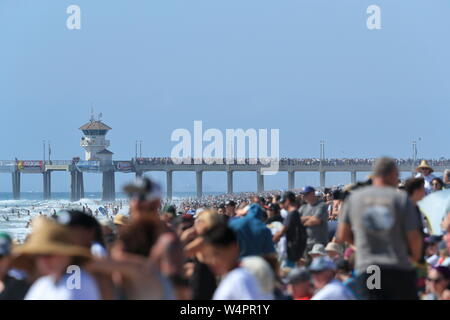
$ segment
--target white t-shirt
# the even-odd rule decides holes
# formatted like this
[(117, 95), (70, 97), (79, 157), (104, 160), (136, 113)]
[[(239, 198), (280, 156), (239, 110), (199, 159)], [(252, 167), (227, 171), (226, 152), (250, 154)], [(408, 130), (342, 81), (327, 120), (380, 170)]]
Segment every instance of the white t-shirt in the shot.
[(93, 277), (87, 273), (81, 270), (79, 274), (80, 277), (79, 286), (77, 286), (78, 282), (73, 280), (76, 274), (68, 274), (63, 276), (56, 284), (53, 276), (44, 276), (35, 281), (25, 296), (25, 300), (100, 300), (101, 298), (98, 287)]
[(286, 220), (287, 214), (288, 216), (288, 211), (284, 209), (282, 209), (280, 210), (280, 214), (284, 220), (285, 218)]
[(213, 300), (267, 300), (271, 298), (262, 292), (258, 283), (255, 277), (243, 268), (239, 267), (226, 274), (220, 283), (213, 296)]
[(314, 295), (311, 300), (355, 300), (355, 298), (348, 288), (343, 284), (339, 280), (334, 279), (331, 281)]

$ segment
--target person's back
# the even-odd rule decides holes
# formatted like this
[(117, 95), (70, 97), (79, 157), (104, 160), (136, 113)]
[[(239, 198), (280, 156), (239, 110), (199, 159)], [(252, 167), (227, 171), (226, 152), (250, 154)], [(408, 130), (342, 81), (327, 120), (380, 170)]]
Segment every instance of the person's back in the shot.
[(230, 228), (236, 233), (240, 250), (240, 256), (241, 258), (246, 256), (270, 254), (275, 253), (275, 248), (272, 239), (272, 234), (265, 224), (261, 221), (262, 211), (259, 205), (255, 204), (251, 205), (246, 216), (242, 218), (231, 220), (229, 223)]
[[(398, 299), (402, 300), (417, 299), (417, 274), (411, 263), (420, 261), (423, 240), (419, 230), (419, 221), (417, 213), (413, 204), (406, 192), (396, 189), (398, 182), (399, 172), (394, 159), (384, 157), (377, 160), (374, 165), (372, 179), (372, 185), (353, 191), (343, 205), (342, 214), (337, 233), (337, 241), (354, 243), (356, 247), (356, 269), (358, 273), (358, 280), (367, 298), (377, 300), (387, 300)], [(369, 280), (374, 285), (375, 291), (368, 286)]]
[(409, 258), (406, 232), (416, 227), (417, 219), (413, 206), (405, 192), (399, 191), (392, 187), (378, 187), (368, 186), (354, 192), (348, 199), (344, 206), (343, 211), (342, 220), (347, 223), (352, 225), (357, 253), (356, 258), (356, 269), (360, 272), (366, 272), (367, 266), (374, 265), (406, 270), (411, 270), (412, 268)]
[(306, 228), (302, 225), (299, 212), (297, 210), (289, 211), (285, 221), (286, 233), (286, 242), (288, 259), (292, 261), (296, 261), (301, 258), (304, 252), (306, 247), (307, 233)]

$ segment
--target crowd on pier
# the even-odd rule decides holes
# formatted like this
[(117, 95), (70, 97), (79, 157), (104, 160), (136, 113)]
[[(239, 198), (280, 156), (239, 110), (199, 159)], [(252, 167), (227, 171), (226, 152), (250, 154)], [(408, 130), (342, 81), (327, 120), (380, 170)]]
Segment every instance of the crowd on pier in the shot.
[[(247, 165), (252, 164), (265, 165), (275, 160), (278, 160), (280, 165), (305, 166), (318, 166), (321, 164), (325, 166), (372, 166), (376, 160), (375, 158), (332, 158), (328, 159), (312, 158), (285, 158), (285, 157), (278, 159), (268, 157), (266, 158), (244, 158), (240, 159), (214, 158), (179, 158), (175, 159), (170, 157), (154, 157), (152, 158), (138, 158), (134, 159), (135, 164), (140, 165), (171, 165), (183, 163), (184, 164), (225, 164), (229, 163)], [(441, 158), (439, 159), (430, 159), (426, 160), (429, 165), (434, 166), (441, 166), (450, 167), (450, 159)], [(396, 164), (399, 166), (413, 166), (417, 165), (417, 160), (411, 158), (409, 159), (395, 159)]]
[(220, 300), (316, 300), (415, 299), (450, 300), (450, 215), (442, 215), (441, 231), (432, 230), (430, 222), (417, 205), (420, 200), (438, 192), (445, 193), (450, 183), (450, 173), (446, 172), (443, 177), (435, 176), (430, 162), (422, 161), (417, 168), (417, 175), (404, 181), (399, 181), (398, 160), (382, 158), (372, 162), (373, 172), (368, 180), (343, 187), (318, 190), (310, 186), (285, 192), (243, 193), (188, 199), (175, 204), (163, 200), (160, 185), (143, 176), (124, 188), (129, 197), (129, 214), (119, 214), (114, 205), (109, 209), (113, 219), (106, 219), (89, 209), (55, 212), (50, 216), (39, 216), (31, 221), (31, 232), (24, 243), (15, 243), (7, 233), (0, 232), (0, 299), (125, 300), (141, 299)]

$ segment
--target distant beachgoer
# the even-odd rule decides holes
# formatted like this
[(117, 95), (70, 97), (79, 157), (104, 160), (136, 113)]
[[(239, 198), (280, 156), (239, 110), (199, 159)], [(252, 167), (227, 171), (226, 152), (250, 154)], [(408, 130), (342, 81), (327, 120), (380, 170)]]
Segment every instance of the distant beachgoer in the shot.
[(426, 300), (444, 300), (444, 299), (448, 300), (449, 293), (450, 289), (450, 271), (449, 267), (440, 266), (436, 266), (429, 269), (428, 273), (427, 282), (427, 286), (429, 290), (430, 295), (427, 296)]
[(317, 197), (314, 188), (310, 186), (306, 186), (301, 193), (306, 203), (298, 209), (301, 220), (306, 229), (308, 237), (307, 242), (307, 250), (310, 251), (315, 244), (322, 244), (324, 247), (328, 242), (328, 213), (326, 204)]
[(317, 291), (311, 299), (314, 300), (355, 300), (355, 298), (351, 291), (345, 286), (342, 282), (335, 278), (336, 274), (336, 265), (330, 258), (326, 257), (316, 257), (312, 262), (309, 269), (312, 275), (314, 285)]
[(292, 297), (293, 300), (310, 300), (313, 295), (313, 288), (311, 279), (311, 275), (307, 269), (303, 267), (304, 268), (297, 268), (291, 270), (287, 277), (287, 288), (288, 292)]
[(9, 234), (0, 231), (0, 300), (23, 300), (30, 286), (30, 285), (26, 280), (22, 279), (18, 279), (13, 273), (10, 267), (12, 259), (11, 253), (13, 241)]
[(284, 235), (286, 239), (286, 258), (282, 263), (282, 267), (294, 268), (299, 259), (302, 257), (306, 248), (307, 235), (305, 227), (301, 224), (300, 215), (298, 211), (298, 202), (294, 193), (290, 191), (285, 192), (280, 200), (280, 204), (289, 212), (283, 222), (283, 228), (278, 233), (274, 235), (273, 240), (276, 244)]
[(441, 178), (436, 177), (431, 180), (431, 192), (434, 192), (443, 190), (444, 186), (444, 183)]
[(422, 160), (420, 164), (416, 169), (417, 172), (416, 177), (423, 177), (425, 181), (425, 189), (429, 194), (432, 190), (431, 181), (435, 178), (437, 177), (431, 173), (435, 170), (433, 170), (426, 160)]

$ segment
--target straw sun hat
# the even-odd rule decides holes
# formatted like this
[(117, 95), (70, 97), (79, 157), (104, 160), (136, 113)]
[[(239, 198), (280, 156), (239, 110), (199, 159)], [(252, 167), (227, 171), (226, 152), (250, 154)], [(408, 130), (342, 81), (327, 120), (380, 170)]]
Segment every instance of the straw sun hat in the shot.
[(36, 255), (59, 255), (74, 257), (74, 264), (81, 264), (91, 259), (90, 249), (74, 245), (71, 240), (70, 233), (67, 227), (60, 225), (48, 218), (40, 217), (33, 220), (33, 229), (28, 239), (24, 244), (13, 249), (13, 267), (20, 269), (24, 269), (28, 271), (33, 270), (34, 262)]
[(428, 169), (432, 172), (434, 171), (431, 167), (426, 160), (422, 160), (420, 164), (417, 168), (417, 170), (422, 169)]

